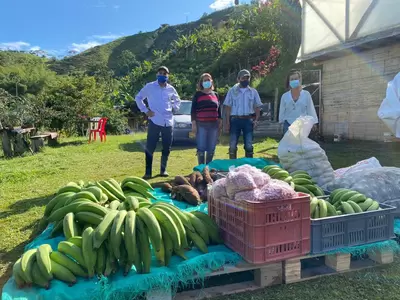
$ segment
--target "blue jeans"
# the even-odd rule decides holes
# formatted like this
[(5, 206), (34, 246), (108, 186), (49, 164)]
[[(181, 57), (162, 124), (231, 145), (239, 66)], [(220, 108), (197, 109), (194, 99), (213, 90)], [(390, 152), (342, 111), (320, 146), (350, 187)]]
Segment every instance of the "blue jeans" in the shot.
[(244, 149), (247, 155), (253, 155), (253, 130), (254, 124), (252, 119), (246, 119), (236, 118), (232, 117), (230, 121), (230, 142), (229, 151), (230, 155), (236, 155), (237, 151), (237, 145), (241, 134), (243, 131)]
[(219, 126), (218, 122), (197, 122), (197, 130), (196, 137), (197, 147), (197, 151), (201, 153), (208, 152), (206, 153), (214, 154), (218, 140), (219, 130)]
[(145, 153), (146, 171), (146, 175), (151, 175), (152, 171), (153, 155), (159, 140), (160, 135), (161, 133), (162, 145), (161, 169), (161, 173), (165, 171), (167, 165), (168, 159), (171, 149), (173, 134), (171, 126), (160, 126), (155, 124), (149, 119)]
[(283, 124), (283, 135), (287, 132), (291, 124), (290, 124), (285, 120)]

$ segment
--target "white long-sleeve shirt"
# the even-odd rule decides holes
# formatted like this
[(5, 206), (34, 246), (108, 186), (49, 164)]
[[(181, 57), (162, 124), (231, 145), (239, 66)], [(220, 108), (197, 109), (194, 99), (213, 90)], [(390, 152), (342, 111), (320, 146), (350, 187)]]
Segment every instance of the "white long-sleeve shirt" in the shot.
[(298, 117), (303, 116), (310, 116), (314, 117), (316, 123), (318, 123), (318, 119), (311, 95), (308, 91), (302, 90), (297, 101), (294, 101), (292, 97), (291, 91), (284, 93), (281, 98), (280, 108), (279, 115), (279, 123), (283, 123), (286, 121), (291, 125)]
[[(160, 86), (160, 84), (156, 81), (147, 84), (143, 87), (137, 95), (135, 99), (137, 105), (141, 112), (146, 113), (150, 110), (154, 112), (154, 116), (149, 119), (155, 124), (161, 126), (166, 126), (168, 127), (173, 125), (173, 112), (179, 110), (181, 102), (180, 98), (177, 92), (173, 86), (167, 83), (165, 87)], [(149, 108), (146, 107), (143, 100), (147, 98), (148, 106)]]

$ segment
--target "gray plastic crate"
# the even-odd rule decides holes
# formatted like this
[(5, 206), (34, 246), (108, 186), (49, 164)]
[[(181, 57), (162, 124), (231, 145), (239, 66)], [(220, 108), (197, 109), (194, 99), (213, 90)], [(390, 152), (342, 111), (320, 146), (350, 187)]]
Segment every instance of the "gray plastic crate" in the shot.
[(321, 219), (311, 220), (311, 253), (316, 254), (331, 251), (339, 248), (348, 247), (388, 240), (394, 238), (394, 217), (395, 207), (383, 204), (380, 204), (381, 210), (348, 215), (343, 215), (325, 218)]

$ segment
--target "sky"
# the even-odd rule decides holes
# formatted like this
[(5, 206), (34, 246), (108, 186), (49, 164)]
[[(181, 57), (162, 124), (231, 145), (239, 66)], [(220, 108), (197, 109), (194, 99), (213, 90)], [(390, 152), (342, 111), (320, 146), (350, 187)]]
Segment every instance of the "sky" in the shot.
[[(63, 56), (68, 53), (73, 54), (78, 53), (95, 46), (109, 42), (123, 36), (135, 34), (141, 31), (145, 32), (155, 30), (162, 24), (168, 24), (173, 25), (198, 20), (204, 13), (208, 13), (226, 8), (233, 5), (234, 0), (124, 0), (0, 0), (0, 9), (2, 13), (0, 19), (0, 50), (36, 51), (42, 50), (53, 56)], [(250, 2), (249, 0), (245, 0), (240, 3)]]

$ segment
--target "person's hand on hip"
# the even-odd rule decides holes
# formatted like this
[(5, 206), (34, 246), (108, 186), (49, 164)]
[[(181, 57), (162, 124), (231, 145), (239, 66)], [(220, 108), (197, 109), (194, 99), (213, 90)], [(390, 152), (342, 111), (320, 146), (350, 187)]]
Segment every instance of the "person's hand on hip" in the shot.
[(150, 110), (146, 113), (147, 117), (152, 117), (156, 114), (152, 111)]

